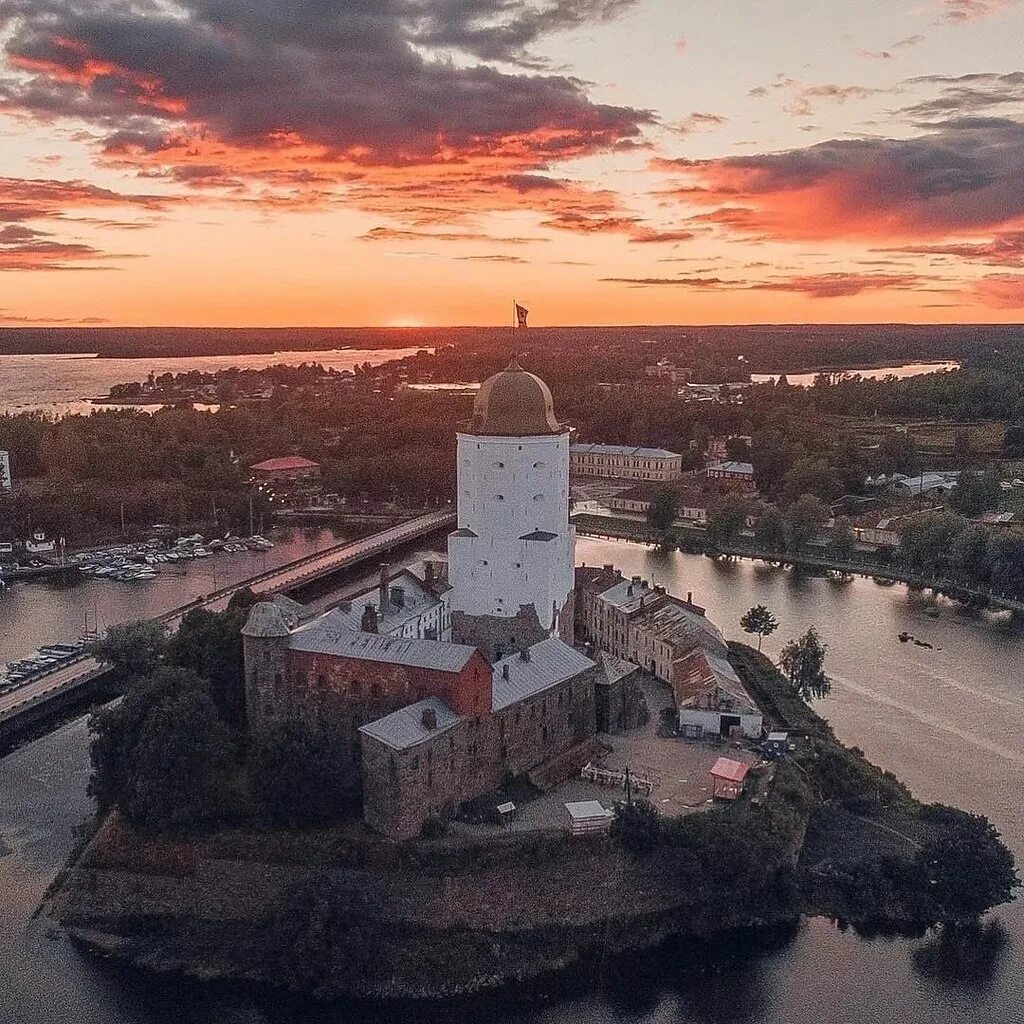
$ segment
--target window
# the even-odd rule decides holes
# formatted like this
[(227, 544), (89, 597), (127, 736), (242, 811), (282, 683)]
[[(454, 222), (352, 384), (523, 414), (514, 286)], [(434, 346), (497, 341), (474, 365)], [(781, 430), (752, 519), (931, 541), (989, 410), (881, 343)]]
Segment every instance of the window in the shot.
[(500, 494), (496, 494), (494, 499), (500, 502), (505, 500), (504, 495)]

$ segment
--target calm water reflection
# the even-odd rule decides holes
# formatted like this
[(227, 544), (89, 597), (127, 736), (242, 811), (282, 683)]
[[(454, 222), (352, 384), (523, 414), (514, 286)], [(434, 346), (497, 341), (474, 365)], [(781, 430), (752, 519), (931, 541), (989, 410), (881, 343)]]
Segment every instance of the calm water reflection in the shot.
[[(612, 980), (610, 964), (591, 964), (557, 993), (529, 1001), (495, 1000), (432, 1009), (317, 1006), (275, 995), (147, 978), (80, 959), (63, 944), (47, 940), (45, 922), (25, 923), (73, 840), (74, 828), (85, 812), (85, 730), (78, 722), (0, 762), (0, 836), (11, 852), (0, 858), (0, 947), (8, 952), (1, 977), (0, 1003), (19, 1024), (233, 1022), (328, 1024), (360, 1020), (384, 1022), (456, 1021), (630, 1024), (737, 1022), (860, 1024), (891, 1022), (1024, 1022), (1024, 915), (1017, 905), (997, 912), (1006, 937), (979, 939), (980, 954), (966, 979), (959, 970), (965, 957), (930, 940), (862, 939), (817, 919), (792, 932), (734, 938), (710, 951), (682, 945), (665, 950), (664, 955), (620, 964), (622, 977)], [(1020, 858), (1024, 858), (1024, 680), (1024, 639), (997, 618), (969, 616), (942, 602), (938, 620), (925, 615), (928, 599), (863, 579), (841, 584), (747, 563), (718, 563), (697, 556), (658, 554), (636, 545), (581, 539), (577, 558), (592, 564), (611, 562), (682, 592), (690, 589), (729, 635), (738, 635), (737, 617), (753, 603), (768, 603), (783, 624), (766, 648), (774, 655), (784, 641), (814, 623), (830, 643), (830, 664), (836, 679), (834, 695), (820, 704), (841, 737), (896, 772), (924, 799), (945, 801), (990, 815)], [(904, 629), (936, 645), (934, 651), (900, 644), (895, 635)]]

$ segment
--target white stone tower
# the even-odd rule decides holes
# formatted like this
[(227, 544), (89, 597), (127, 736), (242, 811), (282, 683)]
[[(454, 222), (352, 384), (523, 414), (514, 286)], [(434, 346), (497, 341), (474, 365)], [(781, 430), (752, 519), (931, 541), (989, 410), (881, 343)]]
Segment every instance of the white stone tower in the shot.
[(569, 523), (569, 429), (555, 420), (551, 392), (540, 378), (523, 370), (514, 358), (507, 369), (485, 380), (477, 394), (470, 425), (457, 435), (458, 527), (449, 537), (449, 578), (453, 588), (451, 596), (453, 639), (476, 644), (490, 657), (526, 646), (557, 632), (571, 641), (575, 530)]

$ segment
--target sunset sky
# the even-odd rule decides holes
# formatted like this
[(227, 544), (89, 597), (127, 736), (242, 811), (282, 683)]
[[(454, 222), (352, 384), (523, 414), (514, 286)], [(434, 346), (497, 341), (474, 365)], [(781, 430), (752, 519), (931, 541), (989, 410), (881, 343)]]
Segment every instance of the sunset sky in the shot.
[(0, 324), (418, 325), (506, 323), (513, 296), (531, 309), (531, 324), (1024, 321), (1024, 1), (995, 0), (427, 0), (0, 0)]

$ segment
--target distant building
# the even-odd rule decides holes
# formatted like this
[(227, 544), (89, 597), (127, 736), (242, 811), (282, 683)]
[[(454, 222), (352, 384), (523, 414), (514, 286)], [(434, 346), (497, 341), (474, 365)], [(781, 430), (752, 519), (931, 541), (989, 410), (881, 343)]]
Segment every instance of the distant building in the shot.
[(4, 450), (0, 450), (0, 490), (8, 490), (12, 487), (13, 481), (11, 466), (10, 453)]
[(574, 475), (585, 477), (595, 477), (630, 480), (667, 481), (678, 479), (682, 473), (682, 455), (658, 448), (583, 443), (570, 446), (570, 469)]
[(666, 359), (662, 359), (657, 364), (644, 366), (644, 375), (648, 378), (668, 383), (675, 386), (685, 385), (689, 380), (693, 372), (692, 368), (679, 366)]
[(918, 510), (908, 505), (898, 509), (875, 510), (853, 518), (851, 524), (855, 538), (861, 543), (877, 547), (897, 547), (901, 540), (903, 529), (909, 524), (920, 518), (942, 510), (942, 505), (932, 505)]
[(707, 467), (706, 472), (707, 480), (725, 481), (739, 485), (745, 491), (756, 491), (753, 466), (750, 462), (730, 461), (711, 462)]
[(319, 480), (321, 471), (320, 465), (316, 462), (300, 456), (285, 456), (268, 459), (250, 466), (251, 479), (256, 483), (283, 485), (310, 484)]
[(675, 496), (677, 511), (677, 519), (699, 525), (706, 525), (709, 506), (714, 499), (714, 495), (706, 489), (688, 480), (664, 485), (643, 483), (624, 492), (612, 496), (607, 500), (611, 511), (646, 515), (654, 498), (659, 492), (667, 490)]
[(890, 488), (895, 494), (905, 497), (915, 497), (924, 496), (941, 498), (947, 496), (957, 482), (959, 475), (959, 471), (943, 471), (939, 472), (927, 472), (911, 477), (900, 474), (894, 474), (890, 479)]

